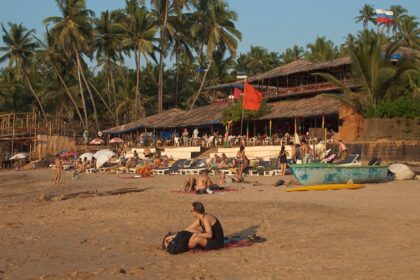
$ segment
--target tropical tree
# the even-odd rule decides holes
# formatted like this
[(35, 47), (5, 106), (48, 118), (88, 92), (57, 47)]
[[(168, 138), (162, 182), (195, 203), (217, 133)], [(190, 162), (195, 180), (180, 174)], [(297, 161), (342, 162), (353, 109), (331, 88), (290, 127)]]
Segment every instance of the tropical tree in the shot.
[(307, 45), (308, 51), (306, 55), (309, 60), (316, 62), (324, 62), (332, 60), (338, 57), (338, 49), (331, 40), (328, 40), (324, 37), (317, 37), (315, 43)]
[[(95, 43), (97, 67), (102, 67), (102, 69), (106, 74), (106, 90), (108, 94), (108, 107), (112, 105), (116, 111), (117, 96), (115, 78), (115, 74), (119, 65), (117, 64), (123, 62), (123, 57), (120, 51), (120, 42), (123, 38), (124, 28), (121, 24), (116, 21), (116, 15), (113, 16), (109, 11), (104, 11), (99, 18), (95, 20), (95, 24), (96, 34)], [(119, 122), (117, 114), (111, 110), (111, 114), (115, 117), (117, 123)]]
[(163, 88), (164, 66), (164, 58), (166, 57), (168, 49), (169, 37), (173, 37), (174, 33), (174, 27), (172, 24), (173, 21), (170, 20), (170, 16), (178, 18), (182, 18), (182, 10), (186, 5), (186, 0), (152, 0), (150, 1), (154, 9), (153, 11), (157, 20), (157, 24), (159, 27), (160, 36), (159, 41), (160, 56), (159, 59), (159, 69), (158, 92), (158, 104), (157, 108), (159, 113), (163, 111)]
[(240, 31), (236, 29), (234, 22), (237, 20), (237, 15), (235, 11), (230, 10), (228, 4), (221, 0), (199, 0), (192, 2), (196, 12), (191, 15), (195, 23), (192, 27), (192, 33), (195, 38), (195, 41), (197, 48), (196, 50), (199, 56), (199, 61), (200, 67), (205, 67), (206, 69), (199, 88), (197, 92), (193, 97), (190, 109), (192, 109), (203, 87), (213, 59), (213, 52), (219, 49), (220, 50), (227, 49), (232, 56), (236, 55), (238, 40), (241, 40), (242, 36)]
[(415, 49), (420, 50), (420, 33), (419, 22), (418, 22), (416, 17), (414, 16), (407, 16), (405, 17), (399, 21), (399, 32), (395, 34), (395, 39), (401, 41), (403, 46), (409, 47)]
[(374, 24), (375, 25), (376, 25), (376, 21), (375, 14), (376, 16), (375, 10), (373, 6), (368, 4), (365, 4), (361, 10), (359, 10), (359, 16), (355, 17), (356, 23), (361, 22), (363, 23), (363, 27), (366, 31), (368, 28), (368, 26), (369, 22)]
[(337, 98), (351, 106), (361, 113), (365, 113), (376, 109), (377, 105), (383, 100), (387, 98), (393, 98), (401, 92), (400, 90), (396, 91), (395, 87), (403, 85), (408, 85), (409, 80), (407, 78), (409, 73), (418, 71), (418, 67), (413, 63), (411, 59), (407, 58), (397, 62), (392, 62), (387, 58), (398, 49), (398, 45), (389, 43), (388, 39), (382, 34), (378, 34), (373, 31), (364, 30), (358, 34), (357, 42), (355, 42), (355, 46), (350, 46), (349, 50), (352, 61), (353, 76), (358, 82), (360, 87), (355, 90), (350, 89), (339, 80), (330, 74), (322, 73), (316, 73), (315, 75), (319, 76), (336, 85), (343, 91), (343, 95), (323, 95), (328, 97)]
[(134, 53), (136, 66), (136, 76), (135, 99), (135, 118), (138, 118), (139, 114), (139, 104), (142, 109), (142, 116), (144, 116), (144, 112), (143, 105), (140, 94), (140, 78), (141, 56), (144, 56), (147, 60), (147, 55), (152, 55), (155, 49), (153, 43), (156, 41), (155, 36), (158, 28), (156, 24), (156, 20), (151, 12), (144, 6), (139, 6), (137, 0), (126, 0), (127, 6), (125, 12), (125, 17), (122, 23), (125, 29), (124, 36), (122, 43), (122, 48), (127, 48)]
[(389, 10), (393, 12), (393, 21), (392, 25), (388, 25), (388, 29), (391, 28), (392, 28), (392, 32), (394, 33), (394, 36), (400, 29), (401, 22), (407, 15), (408, 10), (400, 5), (391, 5), (390, 9)]
[(270, 52), (266, 49), (262, 47), (256, 46), (251, 46), (250, 50), (247, 54), (248, 58), (247, 63), (247, 73), (251, 75), (264, 72), (272, 69), (277, 66), (281, 64), (280, 60), (280, 56), (275, 52)]
[(287, 48), (280, 56), (281, 59), (283, 63), (287, 64), (296, 60), (302, 59), (305, 54), (303, 47), (300, 47), (296, 45), (295, 45), (291, 48)]
[(54, 24), (51, 33), (54, 39), (54, 42), (61, 51), (67, 54), (72, 59), (75, 61), (77, 75), (79, 83), (80, 96), (82, 101), (85, 120), (85, 123), (88, 127), (88, 113), (82, 85), (84, 84), (89, 94), (91, 100), (96, 127), (99, 131), (100, 127), (98, 117), (95, 101), (88, 82), (86, 79), (84, 71), (85, 64), (81, 55), (86, 55), (91, 58), (93, 54), (93, 49), (92, 38), (94, 38), (93, 20), (94, 12), (86, 8), (85, 0), (55, 0), (61, 13), (61, 16), (57, 16), (49, 17), (44, 20), (45, 24)]
[[(74, 66), (68, 64), (73, 62), (67, 60), (63, 55), (54, 43), (53, 38), (47, 30), (46, 37), (46, 43), (42, 42), (41, 40), (37, 39), (40, 46), (36, 53), (36, 57), (35, 61), (36, 65), (44, 65), (44, 69), (50, 69), (56, 76), (59, 82), (58, 83), (64, 90), (64, 92), (67, 96), (72, 104), (74, 109), (80, 120), (83, 128), (86, 130), (88, 127), (84, 120), (80, 111), (80, 108), (76, 99), (66, 83), (65, 78), (68, 73), (68, 68), (70, 69)], [(52, 76), (47, 78), (53, 78)]]
[(9, 68), (16, 68), (17, 79), (27, 86), (34, 97), (38, 105), (44, 119), (47, 120), (46, 113), (39, 97), (35, 91), (30, 78), (31, 66), (31, 61), (34, 55), (35, 50), (38, 46), (33, 37), (34, 31), (33, 29), (29, 30), (21, 24), (8, 23), (9, 27), (9, 31), (2, 25), (4, 47), (0, 47), (0, 51), (5, 52), (5, 54), (0, 57), (0, 63), (7, 61), (9, 61)]

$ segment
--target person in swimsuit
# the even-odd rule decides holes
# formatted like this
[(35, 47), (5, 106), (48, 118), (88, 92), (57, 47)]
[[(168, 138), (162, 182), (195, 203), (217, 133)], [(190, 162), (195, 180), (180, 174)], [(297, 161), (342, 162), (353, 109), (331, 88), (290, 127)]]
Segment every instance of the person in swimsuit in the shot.
[(285, 146), (283, 145), (282, 144), (280, 152), (278, 156), (281, 169), (281, 175), (286, 175), (287, 156), (288, 155), (286, 151), (285, 150)]
[(200, 202), (193, 202), (192, 206), (193, 206), (192, 212), (195, 220), (186, 230), (193, 234), (189, 241), (189, 248), (201, 247), (205, 250), (215, 250), (220, 249), (224, 247), (224, 235), (222, 226), (219, 220), (213, 215), (205, 212), (204, 205)]
[(62, 165), (61, 160), (58, 154), (57, 154), (54, 162), (55, 168), (55, 173), (54, 184), (59, 184), (60, 182), (62, 171)]
[(245, 154), (245, 150), (244, 152), (245, 147), (242, 144), (236, 156), (236, 160), (237, 158), (239, 165), (238, 176), (241, 180), (243, 175), (243, 174), (248, 167), (249, 165), (249, 160)]
[(208, 175), (208, 171), (206, 170), (202, 170), (197, 178), (195, 178), (191, 176), (187, 177), (184, 182), (184, 191), (189, 192), (195, 190), (197, 195), (198, 194), (209, 194), (213, 193), (210, 189), (210, 187), (214, 187), (215, 186), (210, 179)]

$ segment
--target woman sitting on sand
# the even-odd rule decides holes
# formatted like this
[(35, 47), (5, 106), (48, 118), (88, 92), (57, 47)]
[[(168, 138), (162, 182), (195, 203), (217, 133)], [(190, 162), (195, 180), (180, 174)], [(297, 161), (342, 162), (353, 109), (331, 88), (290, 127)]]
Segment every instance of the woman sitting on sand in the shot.
[(185, 230), (193, 234), (189, 241), (189, 248), (201, 247), (205, 250), (216, 250), (224, 247), (224, 235), (222, 226), (218, 219), (213, 215), (205, 212), (204, 205), (200, 202), (193, 202), (192, 206), (193, 206), (192, 212), (195, 219), (195, 221)]

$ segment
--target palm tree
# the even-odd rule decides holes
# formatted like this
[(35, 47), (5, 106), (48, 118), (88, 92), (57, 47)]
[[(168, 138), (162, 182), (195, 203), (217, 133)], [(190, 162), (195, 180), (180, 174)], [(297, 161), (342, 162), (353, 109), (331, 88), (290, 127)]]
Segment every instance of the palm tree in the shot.
[(174, 28), (171, 23), (170, 16), (174, 16), (179, 18), (182, 17), (182, 10), (186, 5), (186, 0), (152, 0), (150, 1), (154, 9), (153, 11), (157, 20), (157, 24), (159, 27), (160, 34), (159, 43), (160, 48), (159, 69), (158, 94), (158, 104), (157, 108), (159, 113), (163, 111), (163, 89), (164, 59), (167, 53), (169, 37), (172, 37), (174, 32)]
[(300, 59), (304, 56), (305, 52), (303, 48), (296, 45), (295, 45), (291, 48), (287, 48), (280, 56), (281, 60), (286, 64)]
[(317, 37), (317, 38), (314, 44), (308, 44), (307, 47), (309, 50), (307, 53), (307, 58), (312, 61), (317, 62), (324, 62), (332, 60), (338, 57), (338, 50), (337, 48), (331, 40), (326, 40), (326, 38), (324, 37)]
[(372, 24), (376, 25), (376, 20), (375, 15), (376, 15), (374, 7), (368, 4), (365, 4), (361, 10), (359, 10), (359, 16), (355, 17), (356, 23), (361, 22), (363, 22), (363, 27), (365, 30), (369, 28), (368, 27), (369, 22), (374, 23)]
[(399, 21), (399, 32), (395, 34), (396, 39), (402, 41), (403, 46), (404, 46), (420, 50), (420, 33), (419, 22), (418, 22), (416, 17), (414, 16), (406, 16)]
[(228, 4), (221, 0), (198, 0), (192, 3), (196, 10), (192, 15), (195, 25), (192, 26), (192, 33), (196, 40), (198, 49), (196, 50), (201, 57), (204, 53), (204, 47), (206, 48), (205, 55), (200, 62), (203, 67), (205, 59), (208, 63), (199, 89), (193, 97), (190, 109), (192, 109), (204, 85), (208, 71), (211, 65), (213, 57), (213, 52), (217, 50), (222, 50), (227, 48), (231, 56), (235, 56), (237, 48), (238, 40), (241, 40), (242, 36), (241, 32), (237, 30), (234, 23), (237, 19), (237, 15), (236, 12), (229, 10)]
[[(116, 15), (113, 15), (108, 11), (102, 12), (100, 18), (96, 19), (95, 22), (96, 35), (95, 43), (97, 66), (102, 68), (106, 74), (106, 78), (108, 98), (108, 104), (113, 106), (116, 111), (116, 88), (114, 75), (118, 67), (118, 62), (123, 62), (123, 57), (120, 51), (120, 42), (123, 37), (124, 27), (116, 21)], [(111, 112), (115, 118), (117, 123), (119, 122), (116, 112)]]
[(86, 125), (88, 126), (88, 115), (83, 90), (82, 80), (85, 85), (92, 103), (96, 127), (99, 131), (99, 124), (95, 101), (83, 71), (84, 61), (83, 63), (82, 53), (91, 57), (93, 52), (92, 43), (92, 38), (94, 38), (94, 31), (92, 27), (93, 22), (94, 12), (88, 9), (86, 9), (85, 0), (55, 0), (62, 15), (63, 16), (57, 16), (49, 17), (44, 20), (45, 25), (53, 22), (54, 26), (51, 30), (51, 33), (58, 48), (75, 60), (79, 84), (79, 88), (82, 101), (85, 120)]
[(179, 75), (180, 73), (179, 68), (179, 64), (180, 60), (187, 61), (193, 61), (193, 55), (191, 49), (192, 42), (192, 38), (190, 30), (190, 25), (188, 20), (177, 16), (173, 18), (172, 24), (174, 28), (172, 36), (171, 35), (169, 45), (168, 47), (170, 51), (170, 58), (175, 60), (175, 70), (176, 72), (175, 77), (176, 81), (175, 90), (175, 108), (179, 107), (178, 106), (179, 92)]
[(248, 57), (248, 61), (247, 65), (248, 73), (252, 75), (270, 70), (280, 64), (280, 57), (277, 53), (271, 52), (264, 48), (259, 46), (251, 46), (250, 51), (251, 52), (247, 53)]
[[(140, 59), (142, 55), (145, 57), (153, 52), (155, 48), (153, 44), (155, 40), (155, 35), (157, 31), (156, 21), (151, 12), (149, 12), (144, 6), (140, 7), (137, 5), (132, 4), (138, 2), (134, 0), (130, 1), (126, 0), (127, 5), (123, 25), (125, 30), (124, 39), (122, 42), (122, 46), (129, 49), (134, 52), (136, 65), (136, 76), (135, 99), (135, 118), (138, 117), (139, 110), (138, 106), (141, 101), (140, 90), (140, 67), (141, 63)], [(144, 116), (144, 111), (142, 107), (142, 113)]]
[(2, 23), (2, 29), (4, 33), (3, 40), (5, 47), (0, 47), (0, 51), (7, 53), (0, 57), (0, 63), (9, 60), (9, 68), (16, 68), (17, 78), (26, 84), (37, 102), (43, 117), (46, 121), (47, 119), (44, 108), (39, 97), (33, 88), (29, 73), (31, 67), (31, 63), (35, 50), (38, 46), (36, 42), (33, 39), (34, 29), (29, 30), (21, 24), (16, 24), (8, 23), (9, 27), (8, 31)]
[(392, 5), (389, 10), (393, 12), (393, 19), (392, 30), (394, 34), (400, 29), (401, 22), (406, 16), (407, 18), (407, 9), (406, 9), (400, 5)]
[[(392, 62), (386, 58), (399, 47), (395, 44), (389, 44), (388, 39), (380, 33), (378, 34), (373, 31), (364, 30), (360, 32), (355, 46), (350, 45), (349, 51), (352, 61), (353, 76), (358, 80), (360, 87), (355, 90), (350, 89), (339, 80), (330, 74), (322, 73), (317, 73), (313, 74), (321, 77), (334, 84), (342, 90), (344, 94), (338, 95), (323, 95), (328, 97), (337, 98), (351, 106), (361, 113), (365, 113), (373, 109), (374, 111), (376, 107), (383, 99), (395, 96), (395, 85), (400, 85), (406, 82), (404, 77), (411, 71), (418, 71), (409, 59), (404, 59), (396, 63)], [(387, 45), (385, 53), (382, 51)]]
[(66, 72), (67, 72), (68, 61), (57, 48), (53, 41), (53, 38), (47, 29), (46, 38), (46, 43), (44, 43), (38, 39), (39, 44), (41, 47), (36, 54), (36, 58), (37, 63), (44, 64), (46, 68), (51, 68), (54, 74), (55, 74), (64, 90), (65, 94), (67, 95), (71, 102), (80, 120), (84, 130), (88, 128), (86, 123), (85, 123), (76, 100), (70, 90), (65, 81)]

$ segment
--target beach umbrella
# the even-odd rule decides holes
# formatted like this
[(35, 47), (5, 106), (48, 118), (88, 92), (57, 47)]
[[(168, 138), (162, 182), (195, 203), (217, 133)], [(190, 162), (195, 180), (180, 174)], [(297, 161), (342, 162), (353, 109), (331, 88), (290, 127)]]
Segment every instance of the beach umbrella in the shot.
[(95, 156), (91, 153), (83, 153), (79, 158), (83, 160), (86, 156), (87, 160), (90, 160), (88, 161), (93, 160), (91, 159)]
[(124, 143), (124, 140), (120, 139), (122, 138), (114, 137), (116, 138), (112, 138), (109, 143), (113, 144), (116, 143)]
[(29, 155), (26, 153), (18, 153), (14, 155), (9, 159), (11, 160), (24, 159), (28, 157)]
[(77, 156), (77, 152), (73, 151), (70, 151), (66, 152), (60, 155), (60, 157), (66, 157)]
[(94, 156), (96, 159), (96, 168), (99, 168), (103, 166), (103, 164), (107, 162), (111, 157), (115, 155), (115, 153), (109, 150), (103, 149), (105, 150), (101, 150), (95, 153)]
[(99, 145), (104, 143), (104, 140), (103, 140), (99, 138), (96, 138), (89, 142), (90, 145)]

